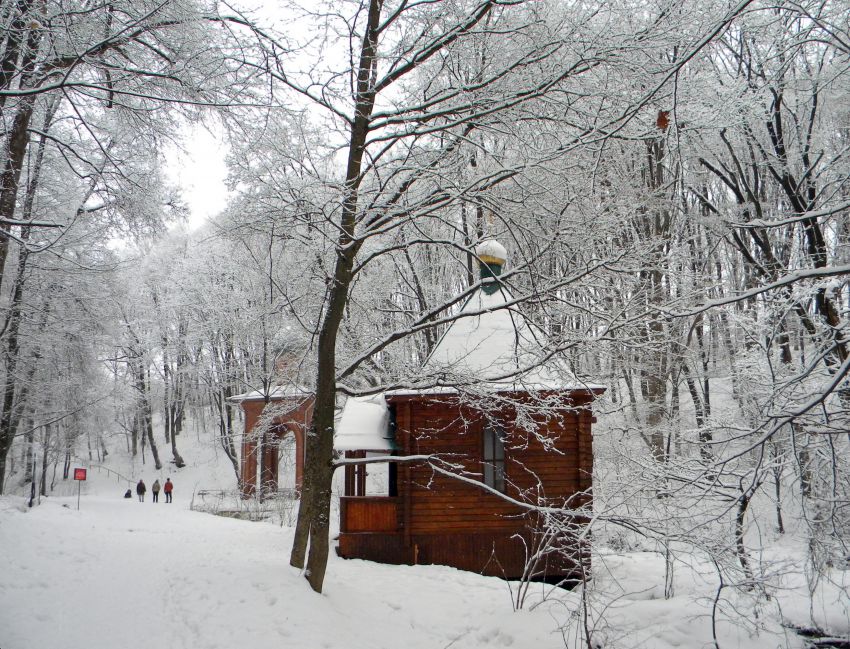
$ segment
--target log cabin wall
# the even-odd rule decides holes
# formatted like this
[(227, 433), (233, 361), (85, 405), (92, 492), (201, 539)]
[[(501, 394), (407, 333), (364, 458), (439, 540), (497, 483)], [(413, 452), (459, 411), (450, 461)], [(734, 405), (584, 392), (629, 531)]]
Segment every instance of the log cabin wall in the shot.
[[(427, 464), (404, 464), (399, 471), (399, 493), (393, 503), (343, 502), (339, 555), (393, 563), (434, 563), (516, 579), (524, 573), (527, 549), (534, 544), (535, 516), (480, 488), (436, 473)], [(506, 494), (517, 500), (534, 504), (573, 505), (588, 501), (592, 467), (590, 394), (575, 393), (549, 416), (533, 415), (534, 433), (514, 429), (515, 410), (505, 405), (496, 415), (505, 433)], [(482, 480), (483, 431), (488, 422), (482, 414), (447, 397), (391, 396), (389, 402), (396, 410), (396, 438), (400, 454), (431, 454), (461, 465), (469, 476)], [(362, 516), (376, 516), (378, 506), (395, 508), (395, 530), (388, 529), (386, 508), (380, 513), (383, 529), (376, 534), (354, 521)], [(568, 576), (578, 572), (577, 565), (566, 557), (552, 559), (546, 573), (553, 576)], [(576, 493), (587, 490), (588, 494), (577, 497)], [(523, 396), (513, 395), (522, 404)], [(559, 539), (569, 545), (572, 539)]]
[[(506, 433), (505, 450), (506, 494), (514, 499), (533, 504), (543, 503), (561, 505), (577, 493), (589, 488), (592, 471), (592, 459), (588, 404), (588, 398), (573, 398), (570, 409), (561, 409), (554, 417), (535, 416), (536, 434), (513, 429), (514, 413), (509, 409), (498, 414)], [(414, 465), (409, 469), (410, 533), (428, 533), (449, 529), (476, 532), (487, 528), (514, 529), (518, 526), (514, 517), (523, 514), (520, 509), (477, 487), (433, 472), (427, 465)], [(402, 454), (433, 454), (462, 465), (465, 471), (481, 480), (482, 435), (488, 421), (472, 409), (444, 401), (422, 399), (410, 402), (410, 416), (413, 426), (402, 449)]]

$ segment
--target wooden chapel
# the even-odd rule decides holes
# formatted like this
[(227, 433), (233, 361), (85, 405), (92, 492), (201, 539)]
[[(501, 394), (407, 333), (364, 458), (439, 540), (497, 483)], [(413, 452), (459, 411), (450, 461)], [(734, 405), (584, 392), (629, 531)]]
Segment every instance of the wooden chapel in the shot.
[[(593, 466), (591, 403), (605, 388), (568, 379), (540, 363), (539, 335), (518, 310), (507, 286), (499, 279), (507, 251), (492, 239), (477, 246), (482, 278), (481, 287), (470, 296), (423, 366), (423, 374), (448, 377), (438, 386), (413, 390), (397, 390), (367, 398), (348, 399), (339, 424), (334, 447), (351, 460), (383, 455), (436, 457), (434, 462), (389, 462), (379, 473), (386, 486), (380, 493), (369, 494), (368, 484), (377, 464), (347, 464), (340, 506), (339, 556), (394, 564), (439, 564), (511, 579), (525, 577), (554, 582), (582, 577), (588, 566), (587, 543), (582, 540), (583, 520), (570, 519), (567, 526), (555, 528), (542, 522), (546, 516), (526, 505), (568, 509), (590, 504)], [(448, 466), (456, 477), (439, 471)]]

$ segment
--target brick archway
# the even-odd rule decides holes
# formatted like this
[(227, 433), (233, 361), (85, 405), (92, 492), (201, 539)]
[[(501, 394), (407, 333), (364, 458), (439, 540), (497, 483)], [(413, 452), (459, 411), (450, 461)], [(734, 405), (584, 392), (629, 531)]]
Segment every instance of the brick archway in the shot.
[(241, 446), (240, 473), (240, 491), (243, 498), (253, 497), (258, 491), (261, 498), (276, 492), (278, 488), (279, 443), (287, 434), (292, 433), (295, 438), (296, 449), (295, 486), (300, 490), (303, 472), (306, 432), (311, 422), (314, 400), (312, 394), (303, 394), (292, 396), (271, 396), (268, 400), (262, 395), (251, 394), (235, 398), (244, 412), (245, 428)]

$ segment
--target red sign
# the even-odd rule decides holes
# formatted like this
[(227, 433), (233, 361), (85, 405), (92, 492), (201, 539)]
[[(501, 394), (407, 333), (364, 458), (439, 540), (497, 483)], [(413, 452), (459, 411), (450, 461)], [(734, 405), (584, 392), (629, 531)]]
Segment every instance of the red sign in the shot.
[(74, 480), (85, 481), (86, 479), (86, 474), (87, 470), (84, 468), (74, 468)]

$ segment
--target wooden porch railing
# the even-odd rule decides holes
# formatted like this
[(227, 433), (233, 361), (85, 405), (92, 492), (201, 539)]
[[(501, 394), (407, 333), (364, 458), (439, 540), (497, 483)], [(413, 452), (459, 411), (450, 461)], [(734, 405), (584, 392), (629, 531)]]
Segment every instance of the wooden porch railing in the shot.
[(399, 530), (398, 517), (399, 498), (382, 496), (342, 496), (340, 500), (341, 515), (340, 526), (340, 533), (356, 533), (373, 532), (394, 533)]

